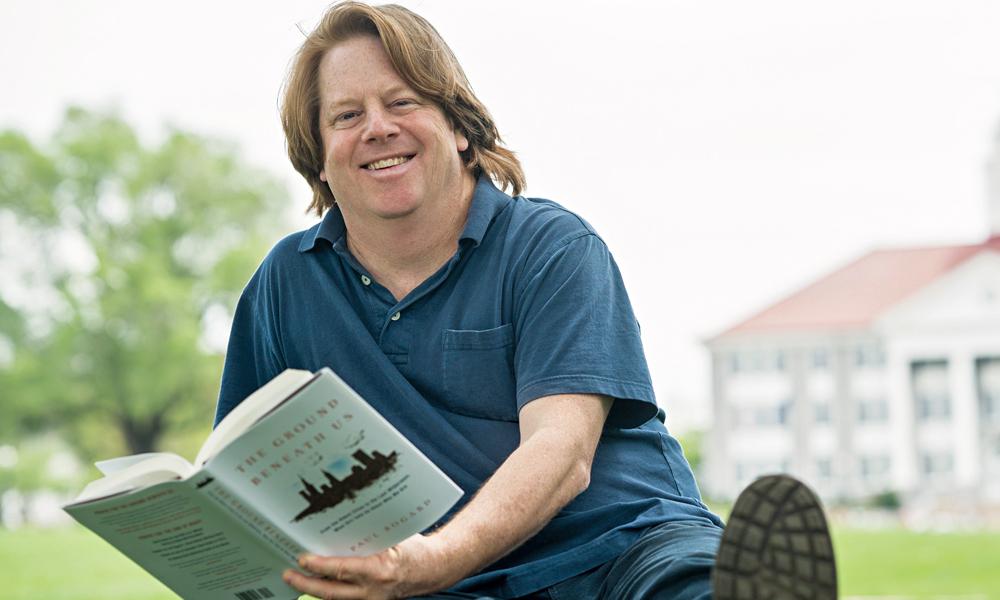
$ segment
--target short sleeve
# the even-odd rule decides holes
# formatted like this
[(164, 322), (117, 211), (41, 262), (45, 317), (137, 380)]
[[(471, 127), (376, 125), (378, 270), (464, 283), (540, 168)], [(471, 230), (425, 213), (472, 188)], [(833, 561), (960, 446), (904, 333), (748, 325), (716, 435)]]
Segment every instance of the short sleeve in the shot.
[(255, 274), (242, 293), (236, 308), (226, 354), (214, 424), (215, 426), (240, 402), (283, 370), (284, 366), (275, 339), (272, 313), (262, 281), (268, 279), (261, 273), (265, 268), (266, 262)]
[(533, 399), (554, 394), (579, 393), (603, 394), (617, 399), (607, 420), (610, 426), (624, 428), (638, 426), (655, 416), (657, 409), (637, 323), (618, 268), (604, 242), (595, 234), (588, 231), (568, 236), (534, 261), (517, 290), (514, 321), (516, 346), (514, 359), (518, 410)]

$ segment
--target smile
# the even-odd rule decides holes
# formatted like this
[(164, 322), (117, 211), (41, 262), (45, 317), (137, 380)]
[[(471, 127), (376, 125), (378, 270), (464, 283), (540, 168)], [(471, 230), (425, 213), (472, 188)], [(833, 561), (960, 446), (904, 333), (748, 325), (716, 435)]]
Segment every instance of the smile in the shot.
[(375, 161), (363, 166), (365, 169), (372, 170), (379, 170), (399, 165), (408, 162), (414, 155), (408, 156), (401, 156), (388, 158)]

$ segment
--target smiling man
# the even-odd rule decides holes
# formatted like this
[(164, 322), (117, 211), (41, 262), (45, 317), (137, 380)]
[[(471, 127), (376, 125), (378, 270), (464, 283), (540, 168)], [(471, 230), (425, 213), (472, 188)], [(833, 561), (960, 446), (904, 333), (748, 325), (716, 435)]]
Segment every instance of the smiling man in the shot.
[(282, 113), (291, 162), (313, 188), (313, 207), (322, 223), (279, 241), (249, 282), (237, 307), (219, 399), (217, 422), (248, 394), (286, 368), (334, 369), (467, 492), (457, 507), (430, 531), (370, 557), (304, 557), (301, 571), (285, 574), (292, 587), (322, 598), (706, 598), (712, 595), (713, 568), (716, 598), (796, 597), (835, 598), (836, 588), (832, 553), (822, 512), (813, 494), (787, 476), (761, 479), (740, 498), (724, 538), (721, 521), (705, 507), (680, 447), (660, 421), (634, 316), (617, 265), (592, 226), (554, 202), (518, 196), (526, 181), (515, 155), (503, 147), (490, 114), (474, 94), (454, 55), (428, 22), (400, 6), (333, 5), (299, 50), (287, 84)]

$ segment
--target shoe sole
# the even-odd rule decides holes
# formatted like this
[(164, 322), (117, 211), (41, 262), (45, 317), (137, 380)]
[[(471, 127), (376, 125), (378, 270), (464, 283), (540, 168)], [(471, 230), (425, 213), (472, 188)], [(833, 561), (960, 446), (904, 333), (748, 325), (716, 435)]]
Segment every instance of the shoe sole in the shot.
[(717, 600), (835, 600), (837, 596), (837, 582), (834, 554), (827, 524), (820, 501), (808, 487), (794, 478), (782, 475), (769, 475), (757, 479), (741, 493), (737, 499), (723, 534), (712, 575), (713, 597)]

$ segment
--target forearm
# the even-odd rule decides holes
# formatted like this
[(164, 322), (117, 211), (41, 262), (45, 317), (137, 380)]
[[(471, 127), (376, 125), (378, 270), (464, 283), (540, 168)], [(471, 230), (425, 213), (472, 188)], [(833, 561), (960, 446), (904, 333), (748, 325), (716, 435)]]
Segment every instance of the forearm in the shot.
[(450, 522), (430, 536), (443, 553), (442, 560), (447, 572), (450, 585), (494, 562), (517, 547), (536, 533), (588, 485), (593, 447), (580, 447), (580, 441), (561, 434), (556, 427), (538, 432), (516, 449), (483, 486), (472, 500)]
[(287, 571), (286, 581), (300, 591), (327, 598), (397, 598), (429, 593), (449, 587), (507, 554), (537, 532), (588, 485), (591, 463), (612, 399), (593, 395), (557, 395), (534, 400), (520, 411), (521, 443), (472, 499), (452, 520), (429, 536), (415, 535), (385, 551), (366, 557), (303, 557), (299, 564), (314, 576)]

